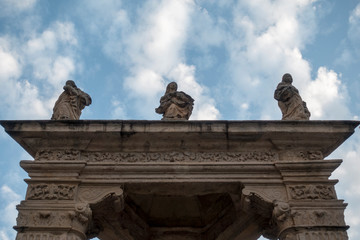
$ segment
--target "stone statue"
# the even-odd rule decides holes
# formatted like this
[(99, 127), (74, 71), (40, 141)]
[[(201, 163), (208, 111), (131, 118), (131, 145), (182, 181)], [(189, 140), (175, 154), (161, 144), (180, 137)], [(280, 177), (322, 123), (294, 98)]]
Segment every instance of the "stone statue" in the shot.
[(85, 107), (90, 105), (92, 101), (91, 97), (89, 95), (78, 88), (73, 80), (68, 80), (63, 88), (64, 92), (60, 95), (54, 106), (53, 110), (53, 114), (51, 118), (53, 120), (77, 120), (80, 118), (81, 112)]
[(287, 73), (283, 75), (282, 80), (278, 85), (274, 93), (274, 98), (278, 101), (278, 105), (282, 112), (282, 120), (309, 120), (311, 114), (307, 108), (306, 104), (299, 95), (299, 91), (292, 85), (293, 80), (291, 74)]
[(156, 113), (163, 114), (162, 120), (188, 120), (192, 112), (193, 108), (194, 100), (192, 97), (181, 91), (177, 91), (177, 85), (174, 81), (168, 84), (165, 94), (161, 97), (160, 102), (160, 106), (155, 109)]

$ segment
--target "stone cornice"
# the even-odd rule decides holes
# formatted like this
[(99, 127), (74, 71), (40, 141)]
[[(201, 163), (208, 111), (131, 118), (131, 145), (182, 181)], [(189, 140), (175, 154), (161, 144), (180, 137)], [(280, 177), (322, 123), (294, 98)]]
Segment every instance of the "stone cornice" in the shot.
[(65, 121), (33, 120), (8, 120), (0, 122), (7, 133), (35, 158), (38, 152), (51, 149), (71, 149), (90, 152), (102, 151), (113, 152), (159, 152), (168, 151), (181, 152), (185, 151), (194, 152), (248, 152), (249, 148), (264, 152), (271, 150), (277, 150), (281, 159), (297, 160), (302, 158), (308, 160), (323, 158), (327, 156), (353, 134), (355, 128), (359, 125), (360, 121), (155, 121), (133, 120), (87, 120)]

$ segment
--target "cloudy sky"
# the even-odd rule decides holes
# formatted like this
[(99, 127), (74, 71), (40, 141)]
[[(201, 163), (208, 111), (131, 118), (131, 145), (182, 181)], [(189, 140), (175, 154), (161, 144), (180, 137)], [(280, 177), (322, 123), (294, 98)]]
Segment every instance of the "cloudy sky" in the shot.
[[(311, 120), (357, 120), (360, 112), (360, 0), (238, 0), (152, 0), (148, 1), (112, 0), (64, 0), (60, 1), (32, 0), (0, 0), (0, 119), (50, 119), (53, 106), (66, 80), (73, 79), (80, 88), (91, 95), (94, 103), (83, 111), (81, 119), (139, 119), (158, 120), (162, 118), (154, 111), (169, 82), (176, 81), (180, 89), (195, 98), (195, 105), (191, 120), (281, 120), (281, 113), (272, 95), (284, 72), (292, 73), (294, 82), (311, 113)], [(0, 216), (0, 240), (15, 239), (14, 225), (17, 213), (15, 207), (24, 197), (27, 185), (21, 180), (28, 177), (19, 166), (19, 161), (32, 158), (14, 142), (4, 131), (0, 131)], [(360, 239), (360, 167), (360, 134), (356, 133), (328, 158), (343, 158), (344, 162), (331, 178), (340, 180), (336, 187), (339, 198), (349, 203), (346, 212), (346, 223), (351, 226), (348, 232), (351, 239)]]

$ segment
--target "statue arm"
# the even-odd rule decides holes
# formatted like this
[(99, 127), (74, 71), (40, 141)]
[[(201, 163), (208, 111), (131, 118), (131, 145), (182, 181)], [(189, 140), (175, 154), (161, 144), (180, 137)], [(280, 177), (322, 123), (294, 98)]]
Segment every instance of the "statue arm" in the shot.
[(68, 85), (66, 85), (62, 88), (70, 95), (73, 95), (78, 96), (79, 94), (79, 92), (77, 91), (78, 90)]
[(283, 86), (278, 86), (274, 93), (274, 98), (279, 101), (283, 101), (283, 102), (288, 100), (293, 96), (295, 91), (293, 86), (285, 85), (286, 86), (282, 85)]
[(160, 100), (160, 105), (159, 107), (155, 109), (156, 113), (162, 114), (165, 113), (166, 110), (171, 104), (172, 103), (170, 94), (165, 94), (167, 95), (162, 96)]

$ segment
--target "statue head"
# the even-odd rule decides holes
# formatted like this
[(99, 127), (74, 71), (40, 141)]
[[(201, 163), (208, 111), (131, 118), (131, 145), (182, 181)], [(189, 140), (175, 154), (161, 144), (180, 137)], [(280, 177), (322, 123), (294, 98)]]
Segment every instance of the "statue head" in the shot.
[(288, 73), (285, 73), (282, 78), (282, 82), (290, 84), (293, 82), (292, 76)]
[(167, 85), (166, 94), (169, 93), (178, 91), (177, 90), (177, 84), (176, 82), (172, 82)]
[(77, 87), (74, 81), (72, 80), (67, 80), (66, 83), (66, 85), (73, 87), (77, 88), (75, 87)]

